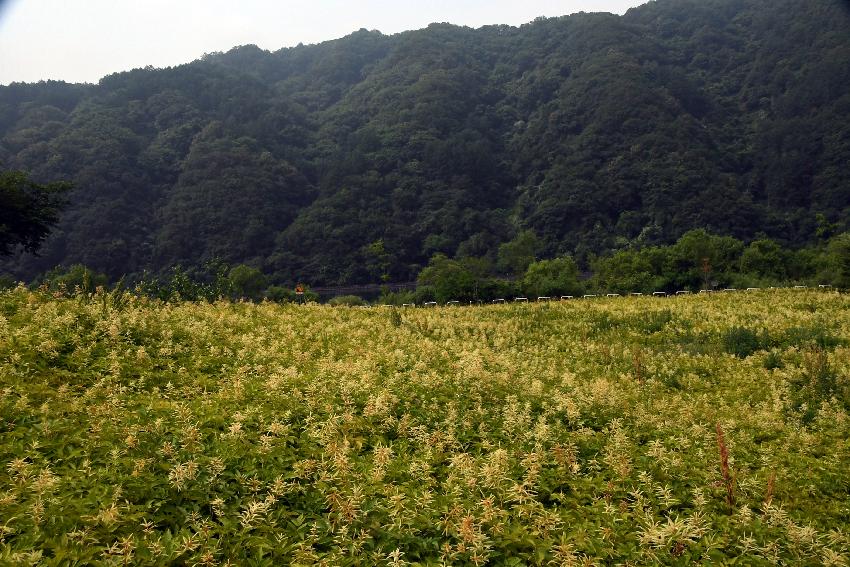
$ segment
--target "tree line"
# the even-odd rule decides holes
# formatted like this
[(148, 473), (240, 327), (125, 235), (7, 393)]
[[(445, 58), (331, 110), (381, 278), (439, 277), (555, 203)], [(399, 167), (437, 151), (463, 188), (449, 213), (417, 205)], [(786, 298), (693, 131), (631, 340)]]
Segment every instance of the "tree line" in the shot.
[[(494, 263), (485, 258), (450, 258), (438, 252), (418, 275), (415, 290), (393, 292), (386, 288), (374, 302), (393, 305), (458, 302), (468, 303), (489, 302), (499, 299), (580, 296), (587, 294), (616, 294), (717, 290), (735, 288), (827, 285), (839, 289), (850, 289), (850, 233), (834, 234), (815, 246), (799, 249), (788, 249), (767, 238), (759, 238), (747, 244), (732, 237), (720, 236), (699, 229), (688, 232), (672, 245), (637, 248), (591, 258), (588, 264), (582, 266), (571, 256), (539, 258), (542, 242), (532, 231), (526, 231), (499, 247), (498, 260)], [(29, 284), (50, 291), (70, 294), (94, 292), (97, 288), (126, 290), (162, 301), (215, 301), (221, 299), (287, 302), (324, 300), (307, 285), (305, 296), (297, 296), (293, 288), (270, 284), (270, 277), (256, 268), (241, 264), (233, 266), (216, 260), (198, 269), (174, 267), (165, 275), (144, 274), (141, 278), (110, 282), (109, 277), (79, 264), (55, 268)], [(366, 298), (349, 295), (330, 298), (329, 303), (339, 305), (367, 305)], [(10, 277), (0, 278), (0, 288), (16, 285)]]

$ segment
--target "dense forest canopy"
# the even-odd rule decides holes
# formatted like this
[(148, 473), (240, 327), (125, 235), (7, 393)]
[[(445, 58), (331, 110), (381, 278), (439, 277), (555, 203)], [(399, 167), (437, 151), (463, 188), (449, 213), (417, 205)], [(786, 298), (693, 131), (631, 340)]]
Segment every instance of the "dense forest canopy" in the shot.
[(84, 264), (113, 278), (219, 261), (247, 264), (269, 275), (272, 283), (308, 282), (315, 285), (414, 279), (432, 257), (496, 259), (500, 248), (528, 230), (538, 237), (537, 258), (571, 255), (585, 268), (594, 256), (670, 244), (695, 227), (748, 242), (765, 237), (790, 248), (813, 244), (826, 222), (836, 232), (850, 229), (850, 15), (841, 0), (656, 0), (620, 16), (593, 13), (538, 20), (520, 27), (494, 26), (473, 29), (443, 24), (390, 36), (364, 29), (336, 41), (269, 52), (248, 45), (170, 69), (147, 68), (106, 76), (96, 86), (49, 82), (0, 86), (0, 170), (27, 170), (37, 182), (72, 181), (70, 204), (38, 257), (24, 252), (0, 262), (0, 272), (29, 279), (59, 264)]

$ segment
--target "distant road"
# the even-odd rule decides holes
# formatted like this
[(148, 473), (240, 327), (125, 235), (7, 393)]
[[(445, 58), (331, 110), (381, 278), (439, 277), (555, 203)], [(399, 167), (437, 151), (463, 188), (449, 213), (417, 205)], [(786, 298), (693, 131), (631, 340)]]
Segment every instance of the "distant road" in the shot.
[(343, 295), (374, 295), (379, 294), (385, 289), (392, 292), (415, 290), (416, 286), (416, 282), (408, 282), (400, 283), (395, 283), (366, 284), (354, 285), (313, 287), (308, 290), (324, 297), (333, 297)]

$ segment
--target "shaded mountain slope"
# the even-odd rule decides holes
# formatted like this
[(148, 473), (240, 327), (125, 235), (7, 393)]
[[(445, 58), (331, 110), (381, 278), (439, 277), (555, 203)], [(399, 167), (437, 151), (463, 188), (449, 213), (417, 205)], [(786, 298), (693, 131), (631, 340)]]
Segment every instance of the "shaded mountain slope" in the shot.
[(520, 27), (495, 26), (473, 29), (442, 24), (391, 36), (362, 30), (339, 40), (269, 52), (247, 45), (172, 69), (142, 69), (107, 76), (96, 85), (70, 85), (56, 82), (0, 87), (0, 167), (30, 170), (38, 180), (72, 179), (77, 187), (68, 210), (41, 255), (3, 259), (0, 269), (27, 278), (60, 263), (81, 262), (114, 276), (166, 269), (176, 263), (194, 267), (214, 258), (256, 265), (284, 284), (299, 279), (319, 284), (411, 279), (435, 252), (464, 256), (490, 256), (521, 229), (531, 228), (544, 240), (545, 254), (574, 253), (580, 258), (625, 247), (670, 242), (695, 226), (749, 240), (762, 233), (794, 247), (813, 240), (818, 212), (847, 229), (850, 206), (850, 14), (840, 0), (658, 0), (623, 15), (585, 14), (536, 21)]

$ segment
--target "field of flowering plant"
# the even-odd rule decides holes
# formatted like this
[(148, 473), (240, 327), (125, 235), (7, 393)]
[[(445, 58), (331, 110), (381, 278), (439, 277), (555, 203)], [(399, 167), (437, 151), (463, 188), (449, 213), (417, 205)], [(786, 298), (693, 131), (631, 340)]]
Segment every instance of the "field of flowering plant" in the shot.
[(167, 304), (121, 293), (60, 296), (20, 288), (0, 293), (0, 565), (532, 565), (757, 564), (848, 565), (850, 545), (850, 296), (809, 290), (778, 290), (666, 298), (611, 298), (533, 304), (422, 309), (360, 308), (218, 302)]

